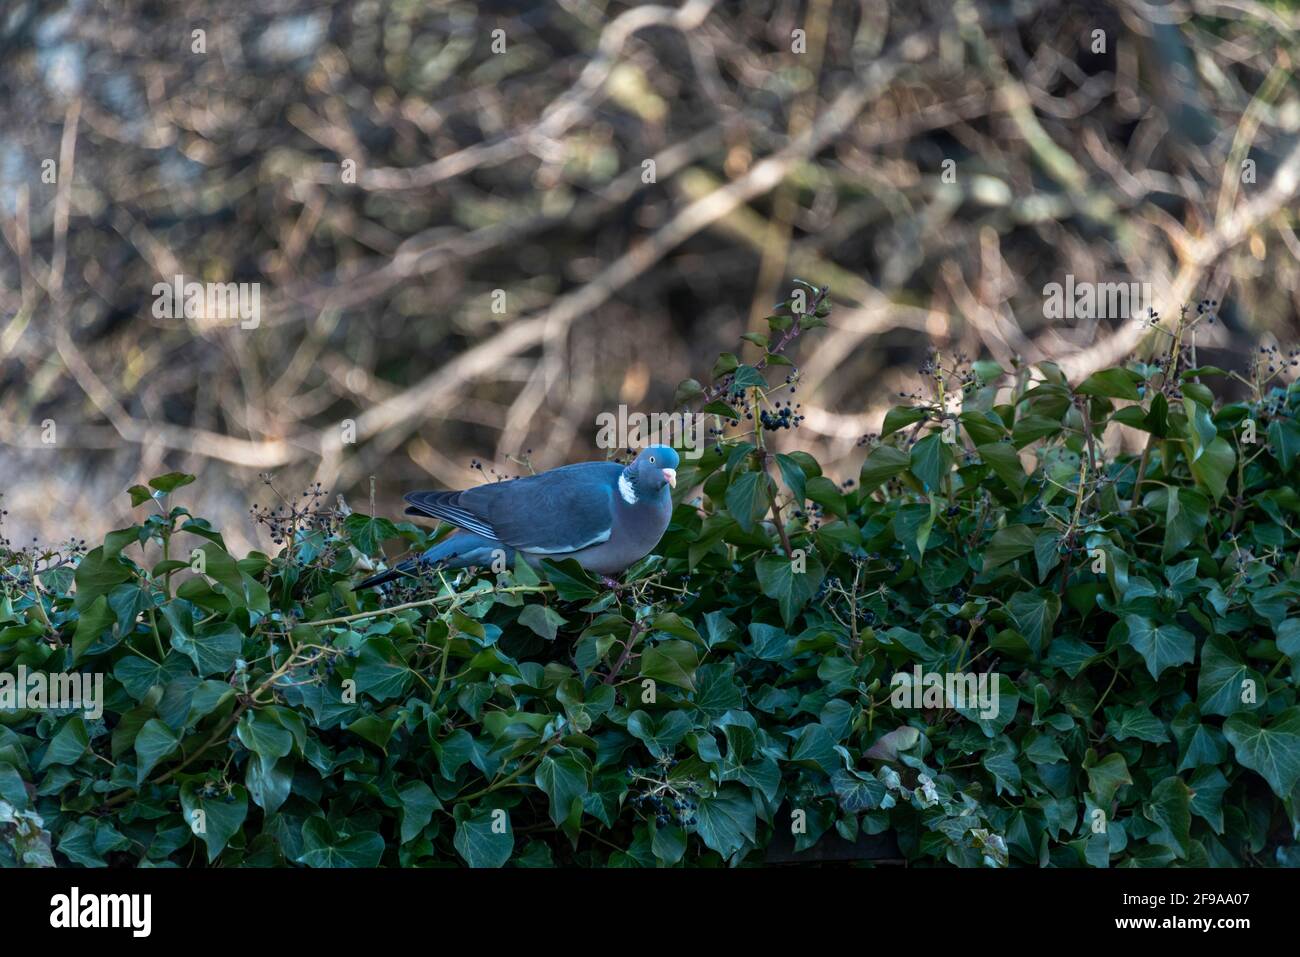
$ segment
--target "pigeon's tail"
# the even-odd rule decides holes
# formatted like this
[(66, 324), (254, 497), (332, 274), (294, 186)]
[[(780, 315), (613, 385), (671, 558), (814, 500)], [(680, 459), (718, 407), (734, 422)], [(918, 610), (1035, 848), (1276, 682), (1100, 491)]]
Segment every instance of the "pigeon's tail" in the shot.
[[(353, 587), (353, 591), (359, 591), (390, 582), (407, 576), (413, 569), (415, 563), (404, 563), (396, 567), (365, 579)], [(409, 564), (411, 567), (402, 567)]]
[(353, 587), (354, 592), (400, 579), (417, 577), (423, 568), (462, 568), (470, 566), (490, 566), (499, 558), (508, 565), (513, 561), (513, 549), (490, 537), (458, 529), (417, 557), (400, 563), (393, 568), (365, 579)]

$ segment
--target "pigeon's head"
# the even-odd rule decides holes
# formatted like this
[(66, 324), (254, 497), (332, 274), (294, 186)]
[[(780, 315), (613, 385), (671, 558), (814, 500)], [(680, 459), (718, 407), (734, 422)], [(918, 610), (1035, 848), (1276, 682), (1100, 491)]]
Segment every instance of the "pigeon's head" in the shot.
[(676, 451), (667, 446), (655, 445), (643, 449), (628, 468), (633, 482), (638, 490), (652, 493), (657, 492), (666, 485), (676, 487), (676, 469), (680, 461)]

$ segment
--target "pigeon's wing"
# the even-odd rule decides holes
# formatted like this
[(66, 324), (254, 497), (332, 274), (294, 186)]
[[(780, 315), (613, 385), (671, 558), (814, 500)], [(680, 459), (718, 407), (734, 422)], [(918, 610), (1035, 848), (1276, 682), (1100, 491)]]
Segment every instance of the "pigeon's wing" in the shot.
[(566, 466), (534, 476), (483, 485), (455, 494), (452, 509), (468, 515), (468, 519), (447, 518), (465, 529), (476, 530), (469, 522), (477, 522), (490, 529), (493, 537), (517, 549), (537, 555), (560, 554), (575, 551), (608, 541), (613, 531), (614, 503), (621, 467), (613, 463), (595, 462)]
[(404, 497), (408, 505), (406, 514), (436, 518), (471, 532), (499, 540), (495, 531), (485, 519), (457, 504), (457, 498), (463, 493), (456, 491), (426, 491), (409, 493)]

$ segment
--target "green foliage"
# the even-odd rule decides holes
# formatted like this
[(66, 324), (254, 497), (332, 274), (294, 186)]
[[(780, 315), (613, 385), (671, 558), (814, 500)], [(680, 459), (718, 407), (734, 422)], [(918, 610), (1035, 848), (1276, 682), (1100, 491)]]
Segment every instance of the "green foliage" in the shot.
[[(444, 572), (397, 610), (349, 587), (386, 545), (423, 549), (431, 538), (413, 525), (366, 516), (281, 515), (278, 555), (230, 556), (218, 532), (171, 501), (190, 479), (173, 473), (129, 493), (150, 515), (69, 564), (40, 574), (26, 553), (8, 552), (0, 613), (0, 669), (103, 674), (103, 716), (37, 709), (0, 712), (0, 864), (293, 865), (635, 866), (760, 864), (777, 830), (794, 831), (795, 850), (892, 830), (903, 856), (917, 864), (1107, 866), (1280, 864), (1296, 860), (1300, 804), (1297, 431), (1300, 390), (1258, 387), (1243, 401), (1219, 401), (1194, 376), (1157, 365), (1099, 371), (1074, 390), (1054, 366), (1006, 371), (983, 361), (968, 373), (932, 368), (938, 395), (892, 411), (856, 482), (836, 485), (806, 453), (773, 455), (761, 429), (730, 435), (682, 468), (678, 505), (660, 547), (613, 592), (569, 560), (492, 576)], [(736, 422), (788, 386), (766, 384), (782, 348), (825, 313), (824, 294), (811, 289), (809, 315), (779, 307), (757, 363), (723, 356), (711, 387), (688, 381), (678, 394)], [(1000, 696), (992, 715), (973, 705), (903, 708), (890, 698), (894, 674), (924, 671), (989, 673)], [(1151, 437), (1144, 454), (1105, 458), (1100, 436), (1114, 419)], [(959, 413), (943, 400), (959, 390)]]

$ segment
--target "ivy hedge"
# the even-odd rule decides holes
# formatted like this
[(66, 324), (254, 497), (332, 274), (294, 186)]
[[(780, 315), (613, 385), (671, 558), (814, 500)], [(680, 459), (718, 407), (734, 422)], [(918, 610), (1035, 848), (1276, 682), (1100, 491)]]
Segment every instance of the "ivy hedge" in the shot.
[[(1155, 357), (1070, 382), (1054, 364), (1009, 367), (934, 357), (922, 371), (927, 386), (890, 412), (855, 481), (835, 482), (808, 453), (771, 451), (772, 434), (798, 427), (797, 376), (782, 353), (799, 334), (824, 323), (824, 289), (776, 309), (770, 336), (747, 336), (763, 357), (750, 365), (724, 354), (709, 384), (683, 382), (678, 399), (721, 425), (701, 458), (682, 462), (672, 523), (659, 548), (610, 590), (569, 561), (478, 574), (433, 572), (395, 592), (352, 592), (363, 572), (445, 532), (334, 507), (320, 488), (253, 515), (276, 537), (276, 554), (231, 555), (219, 530), (184, 507), (189, 476), (172, 472), (129, 490), (141, 518), (93, 546), (3, 548), (0, 673), (102, 675), (102, 711), (0, 710), (0, 866), (714, 866), (764, 863), (775, 840), (792, 841), (795, 856), (884, 834), (911, 865), (1078, 867), (1300, 865), (1299, 534), (1300, 396), (1288, 357), (1267, 349), (1245, 374), (1194, 364), (1186, 332), (1214, 315), (1209, 303), (1153, 327)], [(999, 696), (992, 716), (970, 701), (903, 708), (893, 696), (897, 678), (922, 672), (984, 675)], [(1115, 455), (1102, 437), (1117, 422), (1144, 436), (1142, 453)]]

